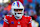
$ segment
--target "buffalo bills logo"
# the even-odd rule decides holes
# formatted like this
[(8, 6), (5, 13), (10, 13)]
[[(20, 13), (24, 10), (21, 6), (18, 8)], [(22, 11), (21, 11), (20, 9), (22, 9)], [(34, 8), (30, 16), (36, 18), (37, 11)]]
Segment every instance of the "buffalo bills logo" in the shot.
[(14, 24), (14, 21), (11, 21), (11, 24)]
[(13, 3), (13, 7), (15, 4), (16, 3)]

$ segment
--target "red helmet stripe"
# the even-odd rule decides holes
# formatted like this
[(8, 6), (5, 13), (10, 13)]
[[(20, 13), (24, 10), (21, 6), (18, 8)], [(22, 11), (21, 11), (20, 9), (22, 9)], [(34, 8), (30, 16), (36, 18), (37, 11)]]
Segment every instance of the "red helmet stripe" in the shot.
[(17, 2), (17, 6), (19, 7), (19, 2)]

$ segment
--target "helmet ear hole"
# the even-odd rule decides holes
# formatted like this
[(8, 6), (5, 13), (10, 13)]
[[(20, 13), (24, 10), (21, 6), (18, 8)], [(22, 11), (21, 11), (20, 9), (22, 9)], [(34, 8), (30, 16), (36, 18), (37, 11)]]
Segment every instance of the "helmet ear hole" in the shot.
[(16, 13), (15, 14), (16, 16)]

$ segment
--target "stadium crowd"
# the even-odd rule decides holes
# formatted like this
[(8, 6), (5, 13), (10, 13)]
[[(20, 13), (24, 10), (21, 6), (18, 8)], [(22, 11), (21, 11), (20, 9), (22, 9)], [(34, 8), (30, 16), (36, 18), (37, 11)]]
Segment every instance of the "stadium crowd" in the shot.
[[(26, 15), (27, 17), (27, 15), (32, 17), (32, 26), (35, 27), (40, 27), (40, 0), (17, 0), (23, 3), (21, 4), (23, 4), (25, 9), (24, 10), (24, 15)], [(3, 25), (4, 20), (3, 22), (4, 19), (4, 16), (7, 15), (11, 15), (11, 7), (12, 3), (16, 0), (10, 0), (6, 3), (0, 4), (0, 27), (4, 26)], [(35, 24), (34, 25), (34, 23), (35, 23)]]

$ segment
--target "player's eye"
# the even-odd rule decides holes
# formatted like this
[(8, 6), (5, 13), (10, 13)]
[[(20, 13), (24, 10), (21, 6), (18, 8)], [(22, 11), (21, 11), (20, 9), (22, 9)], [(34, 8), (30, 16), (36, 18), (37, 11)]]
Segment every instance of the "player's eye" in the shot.
[(16, 9), (14, 9), (14, 11), (19, 11)]
[(23, 10), (18, 10), (21, 11)]
[(14, 11), (22, 11), (24, 9), (14, 9)]
[(23, 13), (19, 13), (17, 14), (21, 14)]
[(19, 9), (19, 11), (22, 11), (24, 9)]

